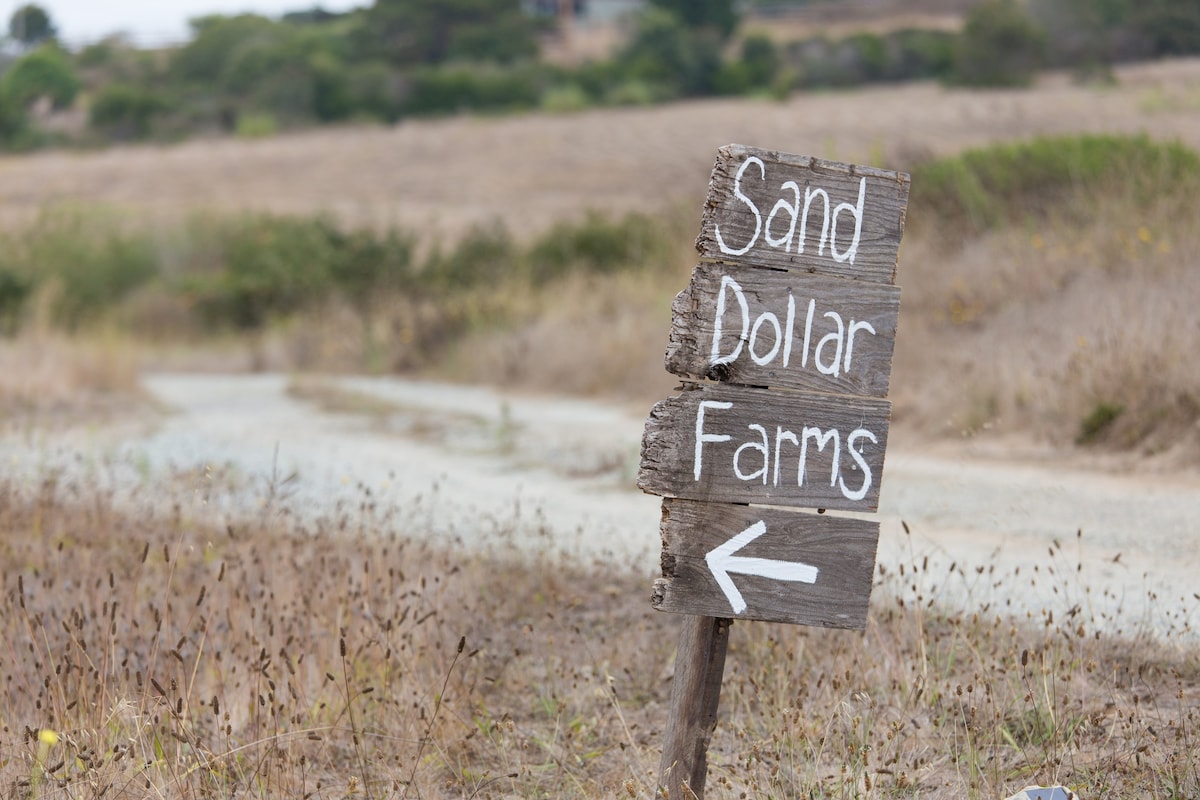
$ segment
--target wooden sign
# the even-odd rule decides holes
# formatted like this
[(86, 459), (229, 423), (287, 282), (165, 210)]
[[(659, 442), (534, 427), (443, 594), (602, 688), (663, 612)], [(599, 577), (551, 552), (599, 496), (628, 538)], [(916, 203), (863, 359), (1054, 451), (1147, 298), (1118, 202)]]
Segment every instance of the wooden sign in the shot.
[(812, 274), (758, 269), (745, 266), (707, 263), (696, 266), (689, 286), (675, 298), (666, 356), (666, 369), (679, 376), (743, 384), (883, 397), (887, 395), (899, 307), (900, 288)]
[(877, 510), (890, 415), (887, 396), (899, 305), (899, 289), (893, 285), (910, 181), (904, 174), (730, 144), (718, 151), (696, 245), (701, 257), (687, 288), (676, 297), (665, 360), (668, 371), (695, 382), (653, 407), (645, 427), (638, 486), (663, 497), (662, 578), (656, 581), (652, 602), (657, 609), (688, 615), (681, 632), (660, 774), (660, 797), (704, 797), (708, 741), (715, 724), (731, 618), (857, 629), (865, 628), (879, 528), (872, 520), (794, 512), (787, 507), (858, 511)]
[(656, 581), (651, 604), (658, 609), (721, 617), (732, 613), (741, 618), (816, 626), (860, 629), (865, 627), (880, 523), (861, 519), (799, 513), (776, 509), (669, 499), (664, 502), (661, 532), (664, 545), (662, 578)]
[(876, 283), (893, 284), (898, 249), (904, 227), (909, 185), (908, 176), (900, 173), (735, 145), (720, 147), (711, 180), (696, 248), (704, 259), (731, 261), (763, 267), (812, 271)]
[(720, 502), (866, 511), (876, 510), (888, 429), (889, 404), (885, 401), (859, 397), (771, 391), (742, 387), (704, 386), (661, 401), (652, 409), (644, 430), (638, 485), (645, 491), (663, 496)]

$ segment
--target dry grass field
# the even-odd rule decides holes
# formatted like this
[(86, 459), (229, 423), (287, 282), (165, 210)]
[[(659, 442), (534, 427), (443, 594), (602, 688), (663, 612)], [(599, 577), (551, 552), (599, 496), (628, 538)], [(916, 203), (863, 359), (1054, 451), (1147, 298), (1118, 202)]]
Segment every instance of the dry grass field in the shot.
[[(100, 490), (49, 479), (37, 487), (0, 482), (0, 674), (0, 796), (15, 798), (582, 798), (653, 798), (678, 621), (649, 608), (646, 576), (556, 557), (549, 534), (539, 557), (517, 558), (502, 520), (482, 547), (432, 537), (417, 509), (378, 509), (365, 494), (362, 507), (323, 520), (295, 520), (281, 504), (235, 522), (221, 521), (221, 480), (193, 473), (177, 475), (179, 500), (173, 510), (122, 513)], [(1120, 621), (1124, 634), (1073, 601), (1088, 576), (1075, 574), (1068, 547), (1051, 553), (1067, 593), (1029, 619), (1010, 619), (1001, 611), (1004, 588), (981, 594), (973, 612), (941, 609), (932, 602), (941, 584), (1016, 584), (1019, 578), (961, 564), (944, 573), (929, 571), (919, 557), (880, 568), (866, 635), (760, 623), (735, 625), (723, 689), (722, 720), (710, 749), (709, 798), (1001, 798), (1032, 782), (1068, 784), (1085, 797), (1193, 798), (1200, 789), (1200, 665), (1194, 649), (1148, 636), (1135, 619)]]

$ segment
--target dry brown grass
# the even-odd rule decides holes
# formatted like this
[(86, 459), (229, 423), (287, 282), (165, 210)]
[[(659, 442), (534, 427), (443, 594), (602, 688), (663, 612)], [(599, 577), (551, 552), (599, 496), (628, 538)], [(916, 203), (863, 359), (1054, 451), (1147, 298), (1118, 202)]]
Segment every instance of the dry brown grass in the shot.
[[(1079, 440), (1098, 441), (1146, 455), (1165, 455), (1164, 465), (1195, 464), (1200, 432), (1200, 374), (1191, 355), (1200, 350), (1200, 333), (1190, 299), (1200, 293), (1200, 234), (1194, 226), (1194, 192), (1174, 190), (1147, 207), (1115, 187), (1038, 219), (949, 246), (938, 240), (928, 221), (915, 225), (901, 253), (902, 320), (896, 348), (894, 396), (898, 421), (930, 434), (975, 435), (984, 432), (1030, 434), (1056, 447), (1067, 447)], [(1085, 420), (1103, 406), (1117, 413), (1110, 423), (1087, 434)]]
[(1121, 66), (1116, 87), (1078, 86), (1062, 75), (1045, 76), (1034, 91), (969, 92), (924, 84), (864, 88), (850, 92), (797, 94), (786, 102), (722, 99), (648, 108), (594, 110), (576, 114), (407, 121), (392, 128), (370, 127), (330, 128), (260, 140), (197, 140), (169, 146), (115, 147), (101, 152), (53, 152), (0, 158), (0, 224), (11, 226), (31, 222), (46, 206), (65, 201), (129, 209), (138, 219), (177, 224), (196, 211), (230, 212), (247, 209), (306, 214), (326, 210), (350, 224), (390, 224), (452, 238), (474, 225), (499, 219), (522, 238), (546, 229), (557, 220), (578, 218), (590, 209), (618, 213), (699, 207), (717, 146), (734, 142), (859, 162), (878, 161), (902, 169), (932, 155), (948, 155), (980, 143), (1059, 133), (1152, 131), (1157, 138), (1178, 138), (1200, 149), (1200, 118), (1185, 104), (1161, 101), (1200, 86), (1200, 59)]
[(110, 333), (102, 333), (83, 339), (48, 330), (28, 330), (11, 339), (0, 338), (0, 420), (10, 425), (42, 425), (77, 424), (121, 417), (149, 408), (150, 404), (139, 386), (139, 361), (125, 337)]
[[(365, 495), (362, 507), (319, 522), (300, 522), (278, 504), (248, 518), (221, 518), (219, 485), (194, 474), (174, 510), (122, 512), (95, 491), (48, 478), (38, 486), (0, 485), (0, 791), (10, 797), (549, 797), (652, 796), (668, 695), (676, 619), (648, 608), (649, 576), (554, 557), (515, 558), (502, 521), (486, 547), (469, 549), (438, 537), (421, 509), (381, 510)], [(1027, 619), (1009, 619), (988, 597), (1015, 579), (962, 565), (941, 576), (912, 563), (881, 573), (866, 635), (755, 623), (735, 626), (724, 687), (722, 719), (710, 751), (710, 797), (933, 798), (1000, 797), (1030, 782), (1064, 782), (1086, 797), (1194, 797), (1200, 789), (1200, 658), (1190, 624), (1198, 611), (1190, 599), (1176, 601), (1174, 640), (1139, 639), (1135, 620), (1124, 637), (1105, 633), (1123, 621), (1095, 618), (1072, 600), (1067, 577), (1063, 602)], [(983, 603), (976, 614), (947, 613), (932, 603), (939, 583), (963, 583)], [(1066, 575), (1075, 569), (1059, 547), (1050, 563)]]

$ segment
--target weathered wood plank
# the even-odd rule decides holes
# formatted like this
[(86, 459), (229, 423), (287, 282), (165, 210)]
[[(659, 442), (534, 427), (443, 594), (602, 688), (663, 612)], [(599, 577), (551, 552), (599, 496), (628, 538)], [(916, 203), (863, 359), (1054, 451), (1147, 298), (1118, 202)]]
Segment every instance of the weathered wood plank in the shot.
[(638, 486), (651, 494), (697, 500), (867, 511), (876, 511), (890, 416), (890, 403), (878, 399), (712, 385), (690, 389), (662, 401), (652, 409), (644, 429)]
[(805, 273), (756, 269), (747, 266), (703, 263), (694, 269), (689, 287), (676, 296), (665, 359), (667, 370), (677, 375), (742, 384), (883, 397), (887, 396), (900, 300), (900, 288)]
[(765, 267), (792, 268), (879, 283), (894, 283), (898, 248), (903, 233), (910, 180), (906, 174), (733, 144), (719, 148), (702, 217), (702, 229), (695, 246), (703, 258)]
[[(663, 540), (662, 577), (655, 582), (652, 604), (661, 611), (861, 630), (865, 627), (879, 532), (879, 522), (758, 507), (664, 499), (661, 531)], [(716, 568), (731, 567), (727, 576), (745, 607), (735, 610), (706, 557), (735, 537), (761, 525), (761, 533), (733, 553), (735, 559), (765, 559), (772, 563), (755, 572), (760, 563), (722, 561)], [(813, 567), (812, 580), (772, 578), (772, 564)]]
[(664, 736), (664, 746), (660, 766), (660, 787), (664, 797), (674, 800), (704, 797), (707, 768), (707, 749), (718, 720), (717, 715), (730, 629), (730, 619), (690, 616), (683, 619), (675, 663), (671, 699), (671, 711)]

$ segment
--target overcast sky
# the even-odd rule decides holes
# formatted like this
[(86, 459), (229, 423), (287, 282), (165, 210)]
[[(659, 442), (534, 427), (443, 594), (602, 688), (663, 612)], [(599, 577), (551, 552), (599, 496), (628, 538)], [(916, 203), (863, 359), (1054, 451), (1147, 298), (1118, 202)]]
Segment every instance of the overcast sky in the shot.
[[(312, 8), (317, 3), (327, 10), (338, 11), (371, 4), (368, 0), (274, 0), (32, 0), (49, 12), (63, 41), (70, 46), (91, 42), (118, 31), (130, 34), (139, 45), (151, 45), (179, 42), (188, 36), (187, 19), (212, 13), (232, 14), (246, 12), (277, 16), (285, 12)], [(29, 0), (0, 0), (0, 20), (6, 34), (8, 21), (14, 10)]]

